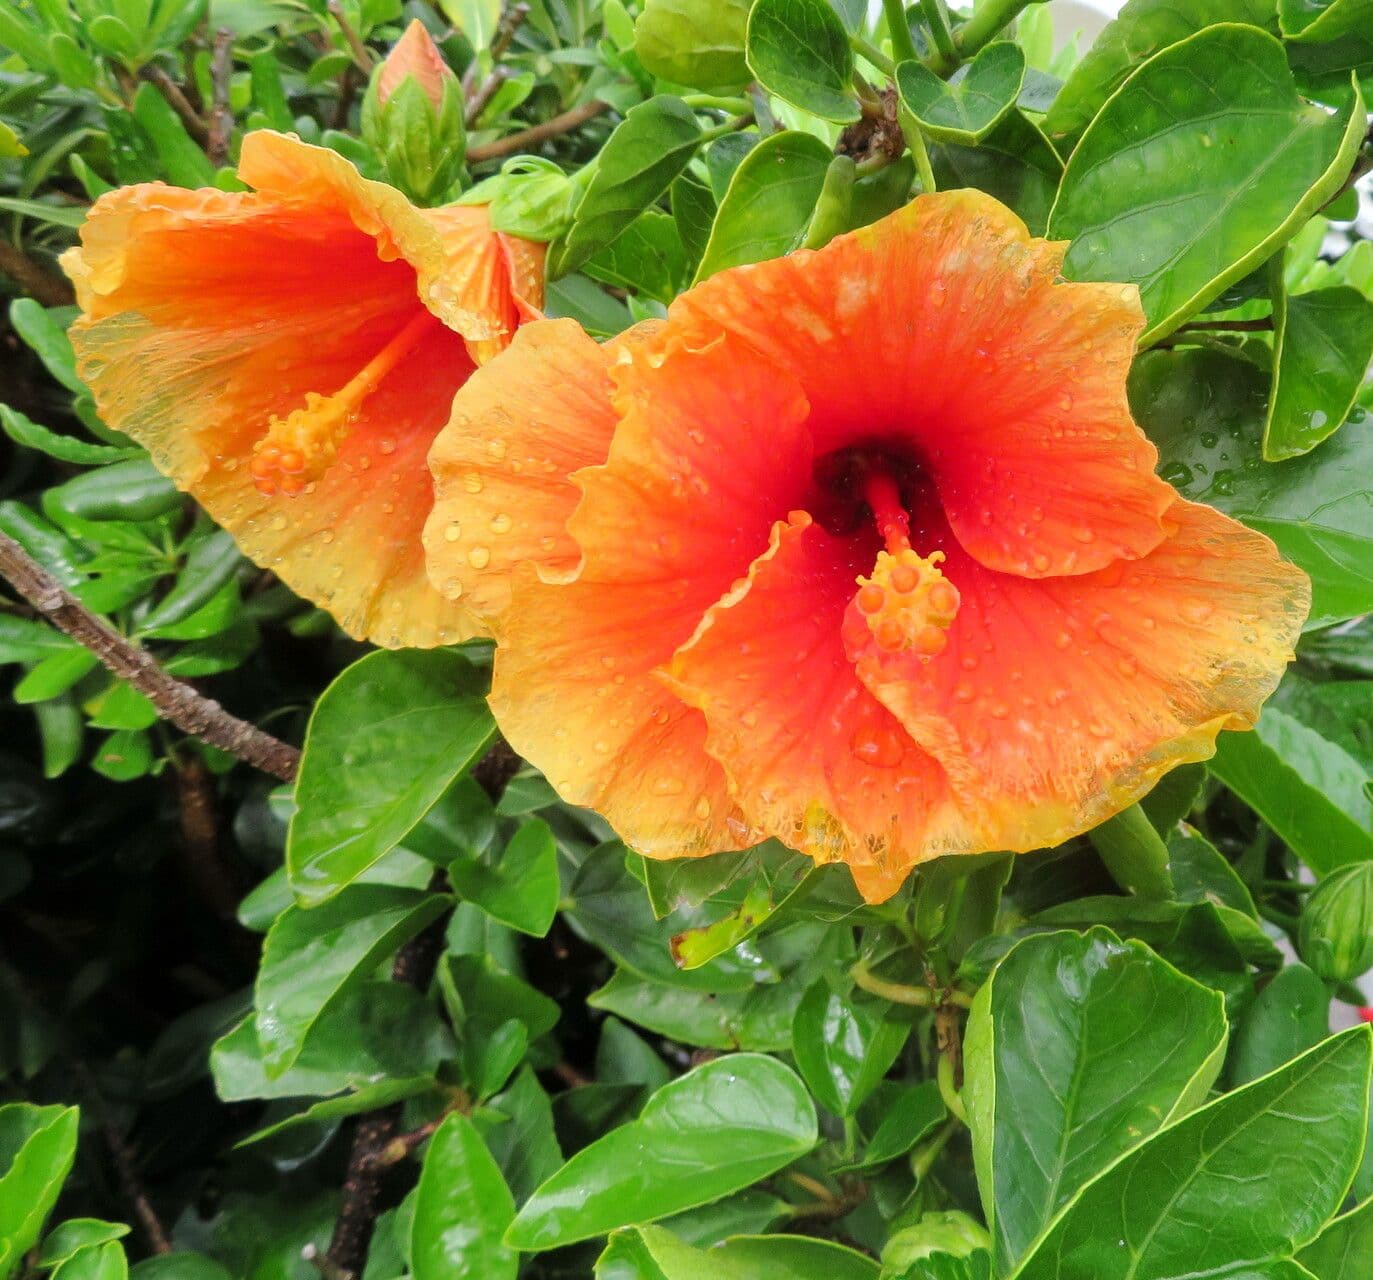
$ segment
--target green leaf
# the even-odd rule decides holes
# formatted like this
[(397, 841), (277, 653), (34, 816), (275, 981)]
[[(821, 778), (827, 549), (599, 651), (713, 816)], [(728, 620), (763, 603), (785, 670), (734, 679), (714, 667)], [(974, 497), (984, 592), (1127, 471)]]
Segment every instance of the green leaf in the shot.
[[(1338, 430), (1350, 416), (1373, 353), (1373, 303), (1352, 287), (1338, 287), (1317, 290), (1289, 297), (1285, 290), (1278, 290), (1274, 303), (1274, 377), (1263, 441), (1263, 457), (1269, 461), (1279, 461), (1307, 453)], [(1362, 410), (1356, 411), (1359, 422), (1364, 417)]]
[(799, 1078), (778, 1060), (754, 1054), (731, 1054), (696, 1068), (655, 1092), (638, 1119), (616, 1129), (578, 1153), (534, 1193), (514, 1221), (506, 1240), (520, 1250), (542, 1250), (601, 1235), (628, 1223), (643, 1223), (719, 1199), (770, 1175), (808, 1152), (817, 1142), (815, 1110)]
[(9, 314), (12, 326), (26, 344), (37, 354), (49, 373), (68, 390), (80, 394), (86, 390), (76, 373), (74, 352), (67, 333), (67, 325), (74, 314), (74, 309), (46, 308), (32, 298), (19, 298), (10, 303)]
[(515, 1280), (519, 1267), (518, 1255), (502, 1243), (502, 1237), (515, 1215), (514, 1200), (492, 1156), (470, 1120), (459, 1114), (450, 1114), (434, 1134), (427, 1149), (416, 1194), (410, 1241), (411, 1272), (415, 1280)]
[(1105, 820), (1087, 834), (1117, 883), (1128, 892), (1138, 896), (1162, 900), (1174, 897), (1166, 846), (1137, 803)]
[(1097, 37), (1089, 51), (1072, 69), (1043, 121), (1050, 137), (1076, 139), (1122, 82), (1138, 66), (1158, 52), (1215, 23), (1232, 22), (1264, 27), (1273, 24), (1273, 0), (1129, 0)]
[[(863, 1171), (876, 1168), (903, 1155), (935, 1130), (948, 1116), (936, 1081), (929, 1080), (915, 1085), (893, 1087), (887, 1083), (875, 1094), (868, 1109), (875, 1109), (881, 1119), (858, 1160), (844, 1166), (836, 1166), (832, 1172)], [(890, 1094), (884, 1094), (882, 1089), (893, 1089)]]
[(190, 543), (183, 568), (175, 585), (143, 618), (139, 630), (142, 635), (162, 634), (195, 613), (215, 596), (243, 563), (243, 558), (228, 531), (216, 529), (196, 538)]
[(1297, 1260), (1318, 1280), (1361, 1280), (1369, 1258), (1373, 1256), (1373, 1201), (1367, 1201), (1356, 1209), (1332, 1221), (1312, 1243), (1298, 1253)]
[[(686, 252), (672, 216), (649, 208), (637, 218), (612, 242), (605, 246), (583, 266), (584, 274), (605, 283), (628, 289), (666, 305), (676, 296), (687, 270)], [(684, 181), (680, 176), (673, 185)]]
[(747, 64), (760, 85), (791, 105), (826, 120), (843, 124), (858, 120), (861, 114), (852, 86), (854, 63), (846, 32), (837, 14), (826, 0), (755, 0), (749, 15), (746, 40)]
[(8, 614), (0, 614), (0, 661), (7, 663), (39, 661), (54, 654), (71, 651), (78, 643), (45, 623)]
[(91, 761), (91, 767), (104, 776), (115, 781), (130, 781), (144, 776), (151, 770), (153, 763), (153, 752), (151, 742), (146, 732), (123, 730), (111, 734), (101, 745)]
[(931, 164), (940, 189), (970, 186), (994, 196), (1020, 216), (1034, 235), (1044, 235), (1064, 166), (1040, 128), (1019, 111), (1014, 109), (977, 146), (937, 145), (931, 149)]
[(1207, 839), (1186, 823), (1179, 823), (1168, 833), (1167, 842), (1170, 872), (1179, 902), (1187, 903), (1207, 902), (1241, 912), (1256, 919), (1257, 912), (1252, 896), (1241, 878), (1231, 865)]
[(52, 1280), (127, 1280), (129, 1272), (127, 1258), (122, 1245), (117, 1240), (78, 1251), (52, 1273)]
[(0, 120), (0, 159), (20, 157), (28, 155), (28, 151), (13, 128)]
[(202, 149), (187, 133), (185, 126), (162, 94), (151, 83), (142, 83), (134, 96), (133, 117), (148, 135), (161, 162), (167, 180), (176, 185), (190, 188), (209, 187), (214, 182), (215, 170)]
[(554, 1127), (550, 1099), (527, 1064), (520, 1069), (513, 1082), (505, 1091), (488, 1102), (485, 1109), (505, 1118), (487, 1137), (487, 1141), (506, 1181), (519, 1202), (526, 1200), (536, 1187), (554, 1173), (563, 1162)]
[(547, 823), (537, 819), (524, 823), (509, 842), (499, 861), (493, 867), (470, 857), (460, 859), (449, 866), (449, 879), (460, 897), (477, 905), (489, 915), (514, 929), (540, 938), (547, 933), (557, 912), (561, 893), (555, 840)]
[(1295, 43), (1288, 46), (1289, 59), (1299, 88), (1304, 95), (1333, 108), (1345, 107), (1353, 101), (1356, 90), (1366, 99), (1373, 94), (1373, 32), (1365, 33), (1350, 33), (1338, 40), (1323, 44)]
[(485, 700), (486, 675), (459, 652), (442, 650), (371, 653), (344, 671), (322, 694), (310, 718), (296, 791), (297, 808), (290, 825), (285, 856), (294, 891), (303, 902), (318, 903), (333, 895), (397, 845), (437, 802), (457, 776), (483, 754), (495, 731)]
[(390, 1078), (363, 1085), (349, 1092), (314, 1103), (304, 1109), (257, 1130), (236, 1144), (237, 1149), (247, 1147), (304, 1125), (321, 1124), (375, 1110), (431, 1092), (436, 1088), (434, 1077), (430, 1075)]
[(1082, 935), (1060, 932), (1029, 938), (1012, 949), (977, 995), (966, 1032), (964, 1089), (979, 1184), (1000, 1265), (1009, 1267), (1081, 1186), (1171, 1118), (1189, 1110), (1203, 1098), (1222, 1065), (1227, 1032), (1221, 997), (1186, 977), (1140, 944), (1121, 941), (1106, 929), (1095, 928)]
[(1256, 28), (1224, 23), (1210, 27), (1158, 53), (1133, 73), (1096, 116), (1071, 156), (1049, 222), (1050, 237), (1072, 239), (1063, 267), (1067, 278), (1138, 283), (1147, 322), (1142, 345), (1166, 335), (1274, 252), (1339, 188), (1350, 169), (1365, 127), (1361, 101), (1335, 116), (1300, 100), (1280, 42)]
[(174, 482), (160, 473), (150, 459), (141, 456), (133, 460), (115, 463), (80, 475), (44, 493), (43, 508), (50, 516), (57, 512), (92, 521), (139, 521), (155, 519), (179, 505), (183, 497)]
[(1297, 42), (1318, 43), (1332, 42), (1349, 35), (1373, 32), (1373, 0), (1278, 0), (1278, 15), (1280, 28), (1284, 37)]
[(809, 226), (831, 159), (830, 149), (812, 134), (786, 131), (771, 135), (754, 147), (734, 170), (718, 210), (694, 280), (698, 282), (726, 268), (778, 257), (797, 247)]
[(910, 1019), (886, 1001), (864, 998), (859, 992), (849, 997), (833, 991), (825, 977), (811, 985), (795, 1011), (791, 1047), (799, 1070), (818, 1102), (840, 1117), (850, 1117), (876, 1087), (896, 1059), (910, 1034)]
[(631, 109), (612, 134), (596, 160), (590, 181), (574, 212), (572, 226), (550, 265), (550, 275), (561, 276), (573, 271), (603, 246), (612, 242), (646, 209), (658, 199), (686, 166), (701, 140), (701, 130), (693, 112), (678, 98), (661, 94)]
[(38, 1265), (40, 1269), (55, 1267), (81, 1250), (123, 1238), (129, 1234), (130, 1228), (126, 1225), (90, 1218), (72, 1218), (60, 1224), (52, 1230), (44, 1240), (39, 1254)]
[(1302, 1271), (1284, 1263), (1300, 1245), (1312, 1238), (1341, 1203), (1360, 1159), (1368, 1107), (1371, 1031), (1366, 1027), (1332, 1038), (1281, 1069), (1198, 1110), (1130, 1152), (1080, 1192), (1049, 1227), (1013, 1274), (1014, 1280), (1100, 1280), (1104, 1274), (1132, 1276), (1135, 1280), (1182, 1280), (1203, 1274), (1296, 1280)]
[(1294, 963), (1279, 971), (1259, 993), (1237, 1028), (1228, 1076), (1232, 1087), (1255, 1080), (1316, 1045), (1329, 1034), (1330, 995), (1324, 983), (1306, 966)]
[(33, 421), (9, 406), (0, 405), (0, 425), (13, 441), (23, 447), (32, 449), (62, 461), (84, 466), (90, 466), (126, 460), (136, 457), (142, 452), (136, 448), (125, 448), (91, 443), (58, 433)]
[(134, 1266), (130, 1272), (131, 1280), (233, 1280), (231, 1273), (220, 1263), (202, 1253), (174, 1252), (145, 1259)]
[(1266, 707), (1253, 732), (1222, 734), (1210, 769), (1272, 828), (1310, 868), (1322, 875), (1343, 864), (1373, 858), (1373, 806), (1365, 789), (1369, 774), (1352, 756), (1311, 728), (1276, 707)]
[(654, 75), (677, 84), (712, 93), (728, 93), (745, 88), (751, 77), (744, 51), (750, 0), (647, 0), (634, 25), (634, 47), (644, 67)]
[(1160, 450), (1160, 475), (1191, 500), (1207, 502), (1273, 539), (1284, 556), (1296, 563), (1312, 579), (1313, 601), (1308, 627), (1322, 626), (1373, 611), (1373, 576), (1366, 572), (1373, 550), (1373, 431), (1343, 430), (1312, 453), (1280, 463), (1263, 464), (1260, 451), (1267, 393), (1266, 375), (1249, 361), (1211, 349), (1180, 352), (1150, 352), (1135, 362), (1128, 387), (1134, 416)]
[(834, 1242), (793, 1235), (776, 1234), (753, 1236), (735, 1236), (710, 1250), (708, 1256), (739, 1267), (742, 1275), (749, 1280), (876, 1280), (880, 1269), (877, 1263), (854, 1250)]
[(48, 1215), (56, 1201), (74, 1161), (78, 1128), (78, 1111), (75, 1107), (42, 1106), (19, 1102), (0, 1105), (0, 1280), (15, 1273), (27, 1251), (37, 1243)]
[(442, 913), (450, 901), (443, 895), (379, 885), (359, 885), (315, 908), (290, 907), (276, 919), (266, 937), (254, 995), (256, 1028), (268, 1076), (280, 1076), (294, 1064), (318, 1018), (350, 985), (371, 978), (373, 968)]
[(926, 134), (937, 141), (971, 145), (986, 137), (1015, 106), (1026, 71), (1025, 55), (1017, 44), (1001, 40), (983, 47), (969, 63), (947, 82), (919, 62), (906, 60), (897, 67), (896, 80), (902, 102)]

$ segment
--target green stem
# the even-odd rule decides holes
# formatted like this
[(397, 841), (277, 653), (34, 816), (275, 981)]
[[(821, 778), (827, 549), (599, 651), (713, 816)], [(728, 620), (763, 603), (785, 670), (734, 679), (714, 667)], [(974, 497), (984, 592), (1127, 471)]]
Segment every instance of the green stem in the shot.
[(1041, 0), (984, 0), (956, 35), (955, 40), (958, 49), (964, 58), (970, 57), (996, 37), (1023, 9)]
[(889, 77), (893, 75), (895, 68), (895, 62), (884, 54), (869, 41), (862, 37), (855, 34), (850, 34), (849, 41), (852, 49), (885, 75)]
[(930, 1169), (959, 1126), (957, 1119), (949, 1119), (929, 1142), (917, 1148), (910, 1158), (910, 1163), (913, 1174), (918, 1184), (927, 1175)]
[(961, 1095), (954, 1085), (954, 1065), (951, 1057), (947, 1054), (940, 1054), (937, 1070), (937, 1081), (941, 1098), (949, 1112), (962, 1124), (967, 1125), (967, 1114)]
[(716, 110), (739, 114), (751, 111), (750, 103), (744, 97), (724, 97), (705, 93), (685, 94), (681, 100), (694, 110)]
[(922, 1008), (934, 1008), (946, 1004), (955, 1005), (962, 1008), (971, 1008), (974, 997), (965, 991), (955, 988), (920, 987), (897, 983), (882, 978), (873, 973), (866, 962), (859, 960), (850, 968), (850, 975), (857, 986), (871, 994), (877, 995), (893, 1003)]
[(702, 131), (697, 144), (702, 145), (714, 140), (745, 128), (754, 123), (754, 117), (751, 111), (737, 116), (729, 121)]
[(947, 76), (959, 66), (961, 59), (955, 44), (948, 13), (943, 0), (921, 0), (922, 8), (938, 57), (931, 60), (931, 69), (941, 76)]
[(898, 112), (898, 119), (903, 134), (914, 159), (917, 173), (923, 193), (932, 194), (936, 192), (937, 188), (925, 139), (916, 122), (909, 112), (902, 108)]
[(1124, 890), (1142, 897), (1166, 900), (1174, 897), (1167, 847), (1138, 804), (1133, 804), (1087, 834), (1113, 878)]
[(904, 0), (883, 0), (883, 8), (892, 45), (894, 58), (897, 63), (917, 59), (918, 55), (906, 16)]

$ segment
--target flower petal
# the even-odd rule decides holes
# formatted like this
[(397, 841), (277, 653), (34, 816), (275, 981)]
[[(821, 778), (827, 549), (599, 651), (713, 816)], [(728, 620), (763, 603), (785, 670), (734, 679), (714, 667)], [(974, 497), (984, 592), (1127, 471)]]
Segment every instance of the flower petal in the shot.
[(821, 863), (841, 860), (863, 870), (859, 888), (874, 901), (891, 895), (916, 861), (971, 848), (971, 833), (953, 806), (945, 773), (859, 680), (842, 644), (841, 625), (858, 574), (872, 563), (876, 539), (834, 538), (800, 511), (774, 527), (769, 548), (752, 565), (748, 577), (711, 609), (690, 641), (678, 650), (663, 676), (672, 689), (704, 715), (708, 730), (706, 748), (724, 767), (746, 829), (741, 844), (775, 837)]
[(434, 645), (482, 633), (482, 625), (431, 587), (425, 568), (420, 535), (433, 498), (425, 454), (447, 416), (452, 395), (474, 368), (462, 338), (436, 321), (367, 394), (350, 418), (335, 461), (297, 497), (263, 497), (248, 464), (273, 418), (286, 418), (305, 404), (307, 395), (334, 396), (428, 308), (448, 322), (459, 304), (433, 295), (448, 261), (439, 231), (396, 191), (362, 178), (340, 155), (279, 135), (256, 132), (245, 139), (240, 173), (259, 188), (250, 193), (191, 192), (151, 183), (110, 193), (95, 205), (82, 230), (82, 246), (64, 258), (85, 314), (71, 328), (80, 369), (106, 421), (146, 445), (157, 464), (235, 536), (245, 553), (334, 614), (346, 631), (384, 645)]
[(981, 829), (983, 847), (1020, 851), (1055, 844), (1107, 818), (1148, 792), (1161, 774), (1181, 763), (1210, 757), (1219, 730), (1250, 727), (1289, 661), (1309, 604), (1309, 584), (1301, 573), (1281, 559), (1269, 540), (1205, 506), (1177, 501), (1167, 515), (1174, 532), (1149, 556), (1079, 577), (1032, 580), (991, 572), (947, 539), (945, 571), (962, 598), (945, 650), (931, 661), (879, 651), (862, 620), (846, 619), (846, 639), (863, 681), (944, 767)]
[(674, 339), (662, 345), (651, 339), (621, 345), (612, 373), (621, 420), (606, 462), (576, 474), (583, 496), (568, 526), (582, 555), (573, 581), (542, 583), (531, 565), (516, 574), (509, 612), (500, 620), (491, 704), (512, 747), (541, 769), (567, 801), (597, 808), (628, 843), (648, 856), (670, 857), (709, 853), (730, 847), (732, 810), (722, 769), (703, 750), (705, 727), (699, 712), (683, 706), (654, 675), (766, 543), (778, 495), (809, 484), (810, 448), (802, 426), (806, 405), (790, 381), (758, 361), (746, 361), (734, 340), (717, 340), (701, 351)]
[(668, 319), (704, 334), (726, 329), (799, 378), (812, 407), (811, 427), (817, 455), (863, 440), (910, 448), (932, 472), (950, 522), (968, 551), (990, 568), (1031, 576), (1084, 573), (1118, 558), (1143, 556), (1164, 536), (1160, 518), (1173, 492), (1153, 474), (1156, 452), (1130, 418), (1123, 382), (1143, 320), (1134, 288), (1056, 282), (1063, 246), (1031, 238), (1021, 221), (988, 195), (964, 189), (920, 198), (880, 222), (832, 241), (826, 248), (722, 272), (675, 301)]
[(574, 471), (605, 461), (617, 419), (612, 407), (608, 367), (616, 348), (598, 346), (573, 320), (540, 321), (521, 328), (504, 357), (477, 370), (454, 399), (450, 420), (435, 440), (428, 459), (435, 486), (434, 505), (425, 529), (425, 543), (433, 585), (483, 619), (503, 614), (510, 601), (510, 575), (520, 560), (535, 563), (544, 577), (576, 569), (581, 553), (565, 527), (582, 493), (570, 477)]

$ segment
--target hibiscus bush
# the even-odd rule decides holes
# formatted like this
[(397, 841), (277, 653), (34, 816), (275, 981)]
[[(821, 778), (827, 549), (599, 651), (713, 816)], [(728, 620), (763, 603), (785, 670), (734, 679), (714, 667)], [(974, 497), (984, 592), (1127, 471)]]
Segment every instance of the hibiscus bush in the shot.
[(1023, 0), (403, 0), (0, 0), (0, 429), (0, 657), (8, 676), (0, 817), (0, 1280), (1185, 1280), (1368, 1280), (1373, 1274), (1372, 1010), (1358, 983), (1373, 966), (1373, 218), (1371, 0), (1128, 0), (1102, 31), (1076, 32), (1073, 12)]

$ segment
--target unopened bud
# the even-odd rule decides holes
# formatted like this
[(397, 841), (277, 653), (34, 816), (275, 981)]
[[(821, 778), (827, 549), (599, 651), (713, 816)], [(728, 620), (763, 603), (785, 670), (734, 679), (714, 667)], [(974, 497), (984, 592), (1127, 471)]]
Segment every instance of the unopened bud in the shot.
[(432, 105), (438, 110), (441, 106), (446, 83), (457, 79), (419, 19), (414, 19), (381, 64), (376, 73), (376, 92), (378, 103), (384, 106), (407, 76), (414, 78)]
[(1298, 945), (1302, 958), (1320, 977), (1333, 982), (1350, 981), (1373, 968), (1373, 862), (1362, 862), (1338, 870), (1322, 879), (1308, 899), (1301, 916)]

